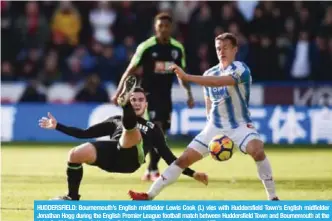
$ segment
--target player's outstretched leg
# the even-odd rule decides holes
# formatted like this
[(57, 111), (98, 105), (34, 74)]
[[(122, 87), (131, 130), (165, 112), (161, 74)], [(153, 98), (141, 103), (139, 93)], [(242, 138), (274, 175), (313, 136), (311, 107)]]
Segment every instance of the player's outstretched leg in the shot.
[(96, 160), (96, 150), (94, 146), (90, 143), (85, 143), (83, 144), (78, 146), (69, 151), (69, 155), (68, 153), (67, 174), (68, 192), (66, 195), (53, 198), (52, 200), (78, 200), (80, 199), (79, 190), (80, 185), (83, 175), (83, 168), (82, 163), (86, 163), (91, 164), (95, 162)]
[(176, 181), (182, 173), (184, 169), (190, 166), (196, 162), (202, 159), (202, 155), (198, 152), (195, 150), (191, 148), (187, 148), (180, 157), (167, 168), (162, 174), (152, 185), (147, 193), (143, 193), (137, 192), (130, 190), (128, 193), (132, 200), (151, 200), (157, 196), (164, 188), (170, 185)]
[(275, 185), (272, 174), (272, 171), (270, 163), (264, 151), (264, 145), (262, 141), (255, 139), (250, 141), (249, 142), (246, 147), (246, 152), (250, 155), (252, 156), (256, 163), (258, 174), (258, 175), (262, 182), (266, 191), (267, 196), (269, 200), (279, 200), (279, 199), (276, 194)]
[(135, 76), (131, 75), (129, 75), (127, 79), (125, 81), (123, 90), (118, 99), (118, 103), (121, 107), (122, 105), (123, 111), (122, 122), (124, 129), (120, 138), (119, 142), (121, 147), (124, 148), (130, 148), (138, 144), (141, 140), (142, 139), (141, 134), (139, 130), (136, 126), (137, 126), (137, 117), (133, 108), (129, 100), (130, 100), (130, 95), (134, 92), (136, 85), (137, 81)]

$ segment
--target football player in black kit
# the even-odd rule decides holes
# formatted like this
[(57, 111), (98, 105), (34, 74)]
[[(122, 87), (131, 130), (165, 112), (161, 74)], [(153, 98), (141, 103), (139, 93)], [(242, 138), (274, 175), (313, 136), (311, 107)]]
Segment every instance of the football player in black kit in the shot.
[[(60, 123), (48, 112), (48, 118), (44, 117), (39, 120), (40, 127), (47, 129), (54, 129), (71, 136), (78, 138), (94, 138), (106, 136), (110, 136), (110, 141), (102, 141), (88, 142), (80, 145), (74, 148), (69, 151), (67, 171), (68, 193), (67, 195), (54, 198), (53, 200), (80, 200), (79, 188), (83, 175), (83, 169), (82, 164), (84, 163), (98, 167), (108, 172), (119, 173), (134, 173), (145, 161), (145, 156), (153, 147), (169, 166), (176, 158), (167, 145), (162, 131), (159, 126), (142, 118), (147, 106), (146, 96), (144, 90), (136, 87), (136, 77), (131, 75), (126, 79), (123, 91), (118, 98), (118, 103), (123, 109), (123, 116), (113, 116), (102, 122), (86, 129), (82, 129), (66, 126)], [(207, 174), (196, 172), (188, 168), (182, 173), (207, 185)]]
[[(178, 41), (171, 37), (172, 27), (172, 17), (168, 14), (163, 12), (156, 15), (154, 23), (155, 35), (140, 43), (128, 67), (124, 73), (118, 87), (118, 89), (112, 99), (113, 103), (117, 103), (117, 99), (122, 90), (124, 80), (129, 75), (135, 74), (136, 71), (141, 65), (143, 73), (140, 79), (140, 85), (148, 94), (148, 119), (154, 123), (159, 125), (165, 134), (171, 128), (171, 120), (172, 106), (171, 91), (175, 76), (173, 72), (169, 70), (169, 66), (174, 63), (184, 69), (186, 68), (186, 63), (184, 46)], [(152, 150), (150, 154), (151, 159), (146, 172), (141, 179), (146, 180), (151, 180), (153, 181), (159, 177), (158, 163), (161, 157)], [(188, 98), (187, 103), (188, 107), (192, 109), (194, 102), (189, 83), (180, 81), (180, 83), (185, 89)]]

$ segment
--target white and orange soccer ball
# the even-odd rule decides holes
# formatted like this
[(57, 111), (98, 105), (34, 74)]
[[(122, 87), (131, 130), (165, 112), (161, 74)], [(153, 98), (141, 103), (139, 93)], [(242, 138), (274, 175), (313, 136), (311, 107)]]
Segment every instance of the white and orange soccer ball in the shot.
[(230, 138), (224, 135), (217, 135), (211, 140), (208, 146), (210, 154), (212, 157), (214, 159), (218, 161), (225, 161), (229, 160), (232, 156), (233, 155), (234, 143)]

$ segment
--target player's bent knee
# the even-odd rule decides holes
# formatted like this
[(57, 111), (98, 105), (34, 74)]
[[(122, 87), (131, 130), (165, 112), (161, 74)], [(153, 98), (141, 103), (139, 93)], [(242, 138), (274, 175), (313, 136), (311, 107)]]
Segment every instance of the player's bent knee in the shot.
[(188, 156), (183, 155), (179, 157), (175, 162), (175, 164), (181, 168), (183, 168), (183, 169), (189, 166), (189, 161)]
[(96, 150), (94, 146), (90, 143), (87, 143), (83, 144), (71, 149), (69, 152), (68, 157), (68, 162), (75, 163), (86, 163), (90, 164), (95, 162), (96, 160)]
[(265, 159), (264, 145), (262, 141), (255, 139), (249, 142), (246, 149), (248, 154), (256, 161), (260, 161)]
[(80, 154), (78, 154), (76, 146), (75, 148), (73, 148), (69, 151), (68, 156), (68, 162), (75, 163), (83, 163), (82, 160), (81, 158), (80, 160)]

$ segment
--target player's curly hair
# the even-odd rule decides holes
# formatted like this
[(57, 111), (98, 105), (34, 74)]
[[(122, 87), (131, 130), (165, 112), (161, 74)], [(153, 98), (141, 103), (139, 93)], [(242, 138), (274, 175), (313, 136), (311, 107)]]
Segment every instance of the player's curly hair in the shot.
[(156, 22), (158, 20), (167, 20), (172, 23), (173, 20), (171, 15), (166, 12), (162, 12), (156, 15), (154, 21)]

